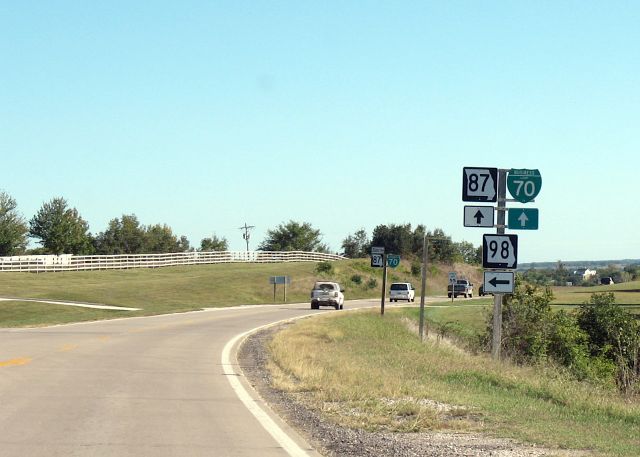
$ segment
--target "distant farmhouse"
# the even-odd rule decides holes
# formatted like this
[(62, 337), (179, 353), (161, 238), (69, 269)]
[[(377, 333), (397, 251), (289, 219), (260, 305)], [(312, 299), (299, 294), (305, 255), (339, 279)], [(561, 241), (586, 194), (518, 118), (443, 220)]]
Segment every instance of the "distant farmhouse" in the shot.
[(577, 277), (581, 277), (583, 281), (589, 280), (590, 278), (595, 276), (597, 274), (596, 270), (592, 270), (588, 268), (580, 268), (573, 271), (573, 275)]

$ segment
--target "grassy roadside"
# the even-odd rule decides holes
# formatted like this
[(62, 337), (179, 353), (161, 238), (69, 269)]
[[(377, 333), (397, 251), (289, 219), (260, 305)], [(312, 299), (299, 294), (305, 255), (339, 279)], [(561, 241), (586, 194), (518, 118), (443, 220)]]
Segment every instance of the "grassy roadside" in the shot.
[[(444, 430), (479, 430), (493, 435), (509, 437), (553, 447), (590, 450), (609, 455), (636, 456), (640, 445), (640, 404), (627, 402), (612, 391), (606, 391), (574, 381), (555, 371), (499, 364), (484, 356), (472, 356), (448, 345), (431, 342), (421, 345), (406, 323), (414, 322), (415, 309), (389, 311), (382, 319), (376, 312), (361, 312), (349, 314), (332, 314), (327, 317), (300, 322), (277, 334), (270, 347), (273, 357), (272, 365), (278, 387), (298, 393), (302, 399), (342, 425), (373, 430), (411, 431), (437, 429)], [(481, 313), (481, 307), (474, 307), (476, 313)]]
[[(247, 264), (225, 264), (142, 269), (34, 274), (0, 272), (0, 297), (16, 298), (16, 301), (0, 301), (0, 327), (36, 326), (128, 316), (137, 316), (197, 310), (204, 308), (284, 302), (283, 285), (278, 285), (274, 301), (273, 286), (269, 284), (269, 276), (289, 275), (293, 283), (287, 287), (287, 302), (307, 302), (313, 283), (320, 278), (339, 281), (346, 290), (345, 295), (348, 300), (380, 296), (381, 270), (370, 268), (368, 259), (331, 262), (331, 272), (317, 273), (315, 263)], [(28, 303), (19, 299), (44, 299), (83, 302), (140, 308), (140, 311), (104, 311), (50, 304)], [(411, 265), (404, 261), (399, 268), (389, 271), (389, 281), (408, 281), (417, 284), (416, 277), (411, 275)], [(438, 282), (432, 281), (432, 292), (443, 286)], [(447, 274), (434, 267), (434, 272), (443, 277)]]

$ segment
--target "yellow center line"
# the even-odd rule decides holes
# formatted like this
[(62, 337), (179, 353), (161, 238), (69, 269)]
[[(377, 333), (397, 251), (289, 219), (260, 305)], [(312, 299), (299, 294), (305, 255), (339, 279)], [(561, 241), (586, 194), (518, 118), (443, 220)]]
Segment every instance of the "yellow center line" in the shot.
[(75, 344), (64, 344), (60, 349), (60, 351), (65, 352), (71, 351), (79, 347), (79, 345)]
[(0, 361), (0, 367), (5, 367), (16, 366), (25, 365), (31, 362), (32, 358), (15, 358), (17, 359), (13, 359), (4, 361)]

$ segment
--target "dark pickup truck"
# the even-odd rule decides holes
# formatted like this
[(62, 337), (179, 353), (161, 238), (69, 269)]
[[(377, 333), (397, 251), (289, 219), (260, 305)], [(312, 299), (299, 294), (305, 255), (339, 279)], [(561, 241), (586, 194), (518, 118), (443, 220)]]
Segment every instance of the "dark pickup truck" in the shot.
[(448, 287), (448, 297), (451, 298), (453, 293), (453, 297), (455, 298), (459, 295), (463, 295), (466, 298), (473, 298), (473, 284), (468, 281), (469, 280), (463, 279), (458, 279), (454, 285), (450, 284)]

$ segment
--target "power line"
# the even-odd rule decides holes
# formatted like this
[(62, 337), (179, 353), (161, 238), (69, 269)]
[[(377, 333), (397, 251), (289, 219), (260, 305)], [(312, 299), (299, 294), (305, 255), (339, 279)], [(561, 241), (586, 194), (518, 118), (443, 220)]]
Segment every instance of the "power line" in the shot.
[(246, 247), (247, 253), (249, 250), (249, 242), (251, 234), (250, 235), (250, 230), (256, 227), (254, 226), (248, 226), (245, 221), (244, 226), (238, 228), (241, 230), (244, 230), (243, 237), (246, 243)]

